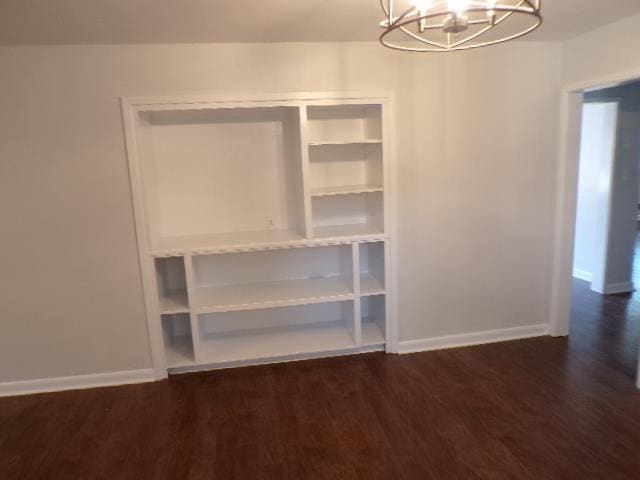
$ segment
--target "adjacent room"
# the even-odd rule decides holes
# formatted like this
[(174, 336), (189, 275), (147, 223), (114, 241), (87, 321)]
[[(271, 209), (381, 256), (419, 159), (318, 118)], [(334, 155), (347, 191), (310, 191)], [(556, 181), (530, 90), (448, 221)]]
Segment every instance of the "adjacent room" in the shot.
[(640, 479), (640, 250), (640, 55), (640, 3), (635, 0), (584, 1), (496, 0), (221, 0), (1, 0), (0, 18), (0, 328), (0, 479), (601, 479)]

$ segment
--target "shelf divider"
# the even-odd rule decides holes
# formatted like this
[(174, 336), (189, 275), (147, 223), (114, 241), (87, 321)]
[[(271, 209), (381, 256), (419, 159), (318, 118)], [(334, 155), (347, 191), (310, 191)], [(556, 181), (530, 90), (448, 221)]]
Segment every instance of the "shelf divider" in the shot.
[(360, 278), (360, 255), (359, 251), (360, 247), (360, 243), (354, 242), (352, 245), (352, 259), (353, 279), (354, 301), (354, 339), (357, 347), (360, 347), (362, 343), (362, 320), (360, 294), (361, 289)]
[(193, 350), (195, 363), (201, 363), (201, 357), (200, 332), (198, 317), (194, 307), (195, 303), (195, 288), (196, 282), (193, 265), (193, 259), (191, 254), (186, 254), (184, 258), (185, 270), (185, 275), (187, 287), (187, 293), (190, 307), (190, 316), (191, 334), (193, 345)]
[(301, 150), (303, 202), (304, 216), (304, 224), (305, 236), (308, 240), (313, 238), (312, 208), (310, 190), (311, 179), (310, 176), (308, 141), (308, 114), (306, 106), (299, 106)]
[(354, 185), (336, 186), (315, 188), (311, 189), (311, 196), (317, 197), (322, 196), (344, 195), (370, 193), (382, 192), (384, 188), (380, 185), (363, 184), (361, 185)]

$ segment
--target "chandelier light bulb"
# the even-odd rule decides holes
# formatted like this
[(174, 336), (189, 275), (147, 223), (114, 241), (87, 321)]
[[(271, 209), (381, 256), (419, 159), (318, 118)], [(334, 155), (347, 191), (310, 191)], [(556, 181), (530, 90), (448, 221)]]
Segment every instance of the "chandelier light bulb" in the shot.
[(449, 0), (448, 5), (449, 11), (454, 12), (458, 14), (460, 14), (464, 13), (469, 6), (469, 1), (467, 0)]
[(419, 12), (423, 13), (427, 12), (432, 5), (432, 0), (411, 0), (415, 7)]
[(496, 11), (494, 10), (496, 5), (496, 0), (487, 0), (486, 2), (487, 16), (489, 17), (493, 17), (496, 15)]

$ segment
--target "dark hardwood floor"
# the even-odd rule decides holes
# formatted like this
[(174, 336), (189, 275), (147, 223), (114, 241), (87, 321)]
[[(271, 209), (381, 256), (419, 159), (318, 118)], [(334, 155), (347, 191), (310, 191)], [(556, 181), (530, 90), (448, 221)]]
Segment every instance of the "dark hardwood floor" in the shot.
[(639, 339), (640, 295), (601, 297), (589, 291), (587, 283), (576, 281), (572, 336), (568, 339), (543, 338), (406, 356), (366, 355), (177, 376), (160, 383), (0, 399), (0, 479), (490, 479), (640, 479), (640, 392), (634, 388)]

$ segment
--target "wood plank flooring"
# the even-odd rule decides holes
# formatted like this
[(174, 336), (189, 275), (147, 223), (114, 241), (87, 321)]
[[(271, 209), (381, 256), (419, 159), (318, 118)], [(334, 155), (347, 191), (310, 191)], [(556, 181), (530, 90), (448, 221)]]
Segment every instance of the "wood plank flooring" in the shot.
[(634, 388), (639, 339), (640, 295), (601, 297), (589, 291), (587, 284), (576, 280), (573, 330), (570, 339), (543, 338), (404, 356), (373, 354), (177, 376), (160, 383), (0, 399), (0, 479), (247, 479), (562, 479), (640, 479), (640, 392)]

